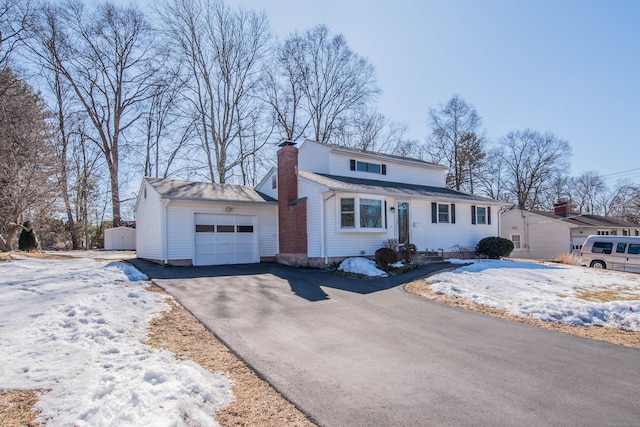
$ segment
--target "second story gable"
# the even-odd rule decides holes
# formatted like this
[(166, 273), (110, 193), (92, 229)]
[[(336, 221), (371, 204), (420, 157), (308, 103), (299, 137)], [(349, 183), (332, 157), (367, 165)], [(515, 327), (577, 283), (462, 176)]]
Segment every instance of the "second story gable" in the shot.
[(304, 171), (339, 176), (393, 182), (401, 182), (410, 184), (439, 187), (446, 187), (446, 177), (448, 168), (421, 160), (365, 151), (306, 140), (299, 149), (299, 170)]

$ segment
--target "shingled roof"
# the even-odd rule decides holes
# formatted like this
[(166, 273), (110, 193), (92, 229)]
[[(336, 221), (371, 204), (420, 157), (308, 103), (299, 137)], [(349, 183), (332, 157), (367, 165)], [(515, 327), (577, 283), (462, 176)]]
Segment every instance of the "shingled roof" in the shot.
[(446, 188), (376, 180), (340, 176), (300, 171), (299, 176), (327, 187), (331, 190), (391, 195), (400, 196), (426, 197), (436, 199), (453, 199), (467, 201), (483, 202), (489, 204), (505, 204), (489, 198), (469, 194)]
[(154, 178), (145, 177), (145, 180), (156, 189), (162, 198), (188, 200), (197, 200), (218, 201), (250, 203), (269, 202), (276, 202), (275, 199), (257, 191), (253, 187), (240, 185), (197, 182)]
[(580, 214), (572, 214), (566, 217), (557, 214), (553, 212), (539, 211), (531, 211), (532, 213), (546, 217), (555, 220), (565, 222), (578, 227), (608, 227), (631, 228), (636, 228), (640, 227), (639, 225), (625, 221), (609, 217), (596, 215)]

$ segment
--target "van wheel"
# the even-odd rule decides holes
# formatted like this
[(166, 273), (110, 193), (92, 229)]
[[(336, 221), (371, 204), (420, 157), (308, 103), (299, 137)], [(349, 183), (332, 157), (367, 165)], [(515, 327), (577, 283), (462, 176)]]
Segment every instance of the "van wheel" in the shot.
[(592, 268), (601, 269), (606, 269), (606, 264), (602, 261), (592, 261), (590, 265)]

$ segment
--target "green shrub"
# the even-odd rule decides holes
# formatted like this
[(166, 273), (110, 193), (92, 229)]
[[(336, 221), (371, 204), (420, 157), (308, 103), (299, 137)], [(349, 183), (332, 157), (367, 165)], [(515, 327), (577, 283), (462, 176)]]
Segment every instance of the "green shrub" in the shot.
[(508, 257), (514, 248), (513, 242), (511, 240), (495, 236), (497, 237), (487, 237), (480, 240), (476, 247), (476, 255), (483, 256), (492, 259), (498, 259), (502, 257)]
[(389, 248), (381, 248), (375, 251), (375, 261), (378, 267), (386, 271), (389, 267), (388, 268), (389, 264), (393, 264), (399, 260), (398, 252), (393, 249)]

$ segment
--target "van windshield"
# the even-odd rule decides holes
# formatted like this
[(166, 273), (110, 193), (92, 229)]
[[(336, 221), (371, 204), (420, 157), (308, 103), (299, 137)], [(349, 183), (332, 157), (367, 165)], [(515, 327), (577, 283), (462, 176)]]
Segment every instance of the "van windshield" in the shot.
[(613, 245), (613, 242), (594, 242), (592, 249), (592, 253), (612, 254)]

